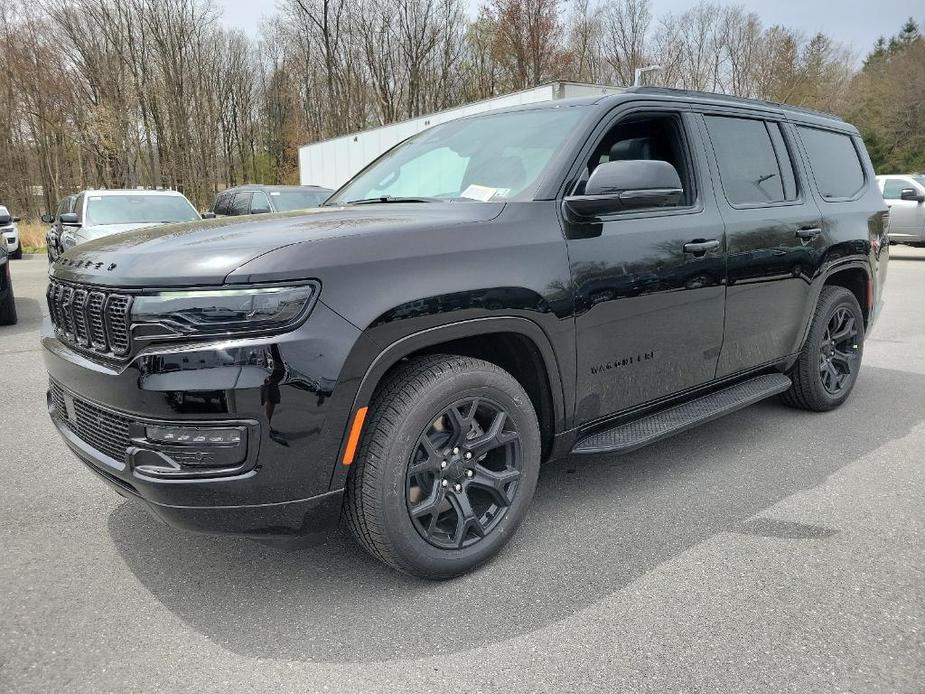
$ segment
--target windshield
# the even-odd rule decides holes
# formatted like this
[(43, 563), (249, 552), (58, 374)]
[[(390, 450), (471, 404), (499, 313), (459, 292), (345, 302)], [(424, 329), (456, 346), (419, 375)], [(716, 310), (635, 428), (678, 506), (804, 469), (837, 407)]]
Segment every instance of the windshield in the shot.
[(272, 191), (269, 193), (272, 199), (276, 211), (283, 212), (310, 208), (318, 206), (327, 199), (331, 191), (303, 191), (295, 190), (293, 191)]
[(185, 197), (177, 195), (90, 195), (87, 202), (85, 225), (90, 226), (116, 224), (145, 223), (153, 224), (199, 220), (200, 216)]
[(477, 201), (520, 200), (530, 199), (540, 176), (554, 154), (571, 132), (582, 112), (579, 108), (560, 108), (506, 113), (456, 121), (433, 127), (395, 147), (377, 160), (342, 188), (328, 204), (341, 204), (378, 198), (422, 198)]

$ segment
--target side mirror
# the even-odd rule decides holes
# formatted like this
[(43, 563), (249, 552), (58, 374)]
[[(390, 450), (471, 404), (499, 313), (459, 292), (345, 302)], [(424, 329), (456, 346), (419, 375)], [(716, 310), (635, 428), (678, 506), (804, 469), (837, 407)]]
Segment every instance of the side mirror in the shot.
[(19, 222), (21, 221), (21, 217), (17, 216), (14, 216), (12, 219), (13, 222)]
[(72, 212), (67, 213), (62, 213), (59, 218), (61, 224), (71, 226), (79, 226), (78, 215)]
[(216, 214), (213, 212), (207, 211), (202, 213), (201, 214), (201, 218), (205, 220), (206, 219), (212, 219), (216, 218)]
[(268, 208), (252, 208), (250, 212), (252, 214), (268, 214), (272, 211)]
[(915, 188), (905, 188), (901, 190), (900, 197), (901, 200), (919, 202), (917, 203), (925, 202), (925, 194), (919, 193)]
[(667, 162), (652, 160), (623, 160), (600, 164), (592, 173), (585, 186), (584, 194), (566, 197), (564, 203), (565, 209), (578, 218), (592, 219), (598, 216), (630, 209), (670, 206), (677, 205), (682, 198), (683, 190), (679, 175), (673, 165)]
[(47, 213), (46, 214), (42, 214), (40, 218), (42, 222), (49, 224), (53, 223), (55, 218), (53, 214)]

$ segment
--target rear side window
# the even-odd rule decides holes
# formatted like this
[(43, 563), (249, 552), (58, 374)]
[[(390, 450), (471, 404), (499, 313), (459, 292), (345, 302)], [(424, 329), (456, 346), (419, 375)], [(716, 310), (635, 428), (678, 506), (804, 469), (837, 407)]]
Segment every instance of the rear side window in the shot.
[(865, 181), (863, 169), (853, 139), (848, 135), (805, 126), (797, 126), (808, 156), (818, 192), (826, 200), (850, 199), (854, 197), (863, 189)]
[(755, 205), (779, 203), (793, 200), (797, 197), (794, 173), (789, 155), (778, 124), (761, 120), (722, 116), (704, 116), (716, 157), (724, 192), (731, 205)]
[(231, 197), (231, 195), (223, 193), (217, 196), (213, 211), (216, 214), (221, 215), (225, 215), (229, 214), (228, 208)]
[(887, 200), (897, 200), (901, 199), (901, 193), (902, 189), (911, 187), (911, 185), (901, 179), (889, 178), (885, 180), (883, 192), (883, 198)]
[(245, 215), (250, 213), (250, 206), (252, 194), (249, 192), (244, 193), (236, 193), (231, 204), (231, 207), (228, 213), (230, 215)]

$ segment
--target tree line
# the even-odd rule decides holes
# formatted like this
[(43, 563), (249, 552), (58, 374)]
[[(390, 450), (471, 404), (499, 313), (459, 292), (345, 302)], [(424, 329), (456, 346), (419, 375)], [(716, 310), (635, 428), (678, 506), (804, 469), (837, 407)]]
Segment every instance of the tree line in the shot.
[(474, 17), (467, 16), (462, 0), (394, 0), (386, 6), (375, 0), (280, 0), (278, 12), (250, 34), (225, 28), (211, 0), (0, 0), (0, 201), (30, 219), (52, 208), (61, 196), (88, 187), (162, 186), (180, 190), (204, 208), (218, 189), (244, 182), (281, 183), (297, 182), (297, 146), (559, 79), (618, 85), (632, 84), (635, 69), (657, 62), (663, 69), (645, 75), (649, 84), (729, 93), (810, 107), (845, 116), (861, 128), (878, 169), (925, 169), (925, 43), (912, 19), (895, 37), (879, 40), (858, 69), (857, 56), (825, 34), (806, 35), (790, 27), (764, 25), (759, 16), (740, 7), (701, 2), (682, 13), (654, 15), (649, 0), (486, 0)]

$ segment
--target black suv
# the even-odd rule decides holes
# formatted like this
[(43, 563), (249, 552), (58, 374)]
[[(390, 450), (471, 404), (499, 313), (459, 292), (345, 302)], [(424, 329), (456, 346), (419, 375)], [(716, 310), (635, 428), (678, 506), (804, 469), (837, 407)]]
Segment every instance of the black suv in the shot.
[(330, 189), (317, 186), (297, 186), (248, 184), (224, 190), (216, 196), (212, 210), (214, 216), (235, 216), (253, 214), (264, 214), (274, 212), (286, 212), (311, 208), (321, 205), (332, 193)]
[(17, 324), (17, 316), (10, 269), (10, 256), (5, 238), (0, 235), (0, 326)]
[(542, 461), (570, 455), (628, 451), (778, 393), (791, 406), (821, 412), (844, 403), (858, 376), (865, 337), (878, 312), (888, 260), (887, 211), (858, 131), (835, 117), (773, 104), (700, 93), (642, 88), (614, 96), (514, 108), (440, 124), (398, 145), (356, 175), (317, 211), (171, 225), (87, 243), (67, 252), (52, 266), (48, 297), (52, 321), (43, 337), (51, 418), (74, 453), (105, 481), (176, 526), (294, 546), (319, 537), (343, 517), (365, 550), (401, 571), (434, 579), (459, 575), (489, 558), (509, 540), (527, 512)]

